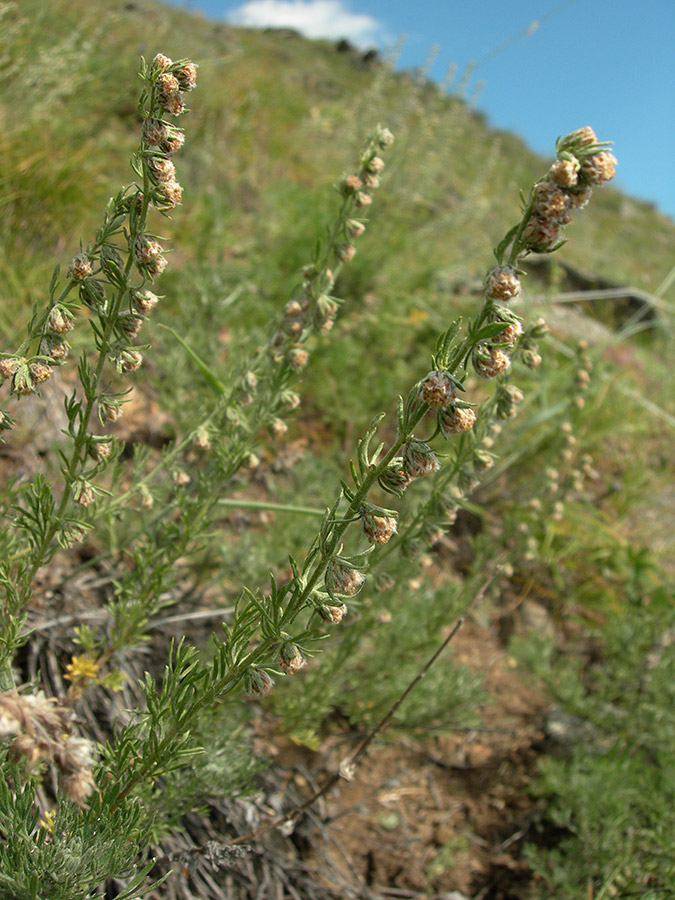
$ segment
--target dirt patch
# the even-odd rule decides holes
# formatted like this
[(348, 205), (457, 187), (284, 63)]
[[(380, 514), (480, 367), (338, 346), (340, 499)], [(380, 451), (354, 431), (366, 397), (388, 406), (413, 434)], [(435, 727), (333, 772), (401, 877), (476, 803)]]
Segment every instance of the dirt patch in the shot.
[[(318, 872), (339, 872), (346, 882), (380, 896), (412, 897), (455, 890), (472, 897), (506, 900), (520, 896), (530, 877), (521, 857), (521, 845), (531, 826), (536, 805), (527, 792), (536, 768), (537, 749), (542, 737), (539, 727), (548, 699), (522, 678), (515, 660), (499, 645), (496, 628), (485, 629), (468, 622), (453, 643), (454, 658), (485, 673), (492, 701), (484, 710), (481, 729), (412, 739), (382, 740), (361, 764), (352, 783), (343, 782), (326, 801), (305, 852), (305, 861)], [(320, 783), (325, 772), (332, 772), (351, 748), (335, 737), (313, 755), (282, 742), (277, 761), (287, 772), (296, 789), (310, 789), (304, 782)]]

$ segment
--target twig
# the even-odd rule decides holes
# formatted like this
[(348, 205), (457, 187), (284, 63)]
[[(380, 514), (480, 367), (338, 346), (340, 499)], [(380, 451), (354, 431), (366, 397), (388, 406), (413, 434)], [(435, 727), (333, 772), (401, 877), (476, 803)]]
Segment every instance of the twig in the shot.
[(280, 826), (295, 818), (328, 792), (340, 779), (349, 777), (357, 762), (365, 753), (377, 735), (385, 729), (404, 701), (437, 660), (459, 631), (467, 616), (478, 602), (482, 599), (500, 567), (498, 563), (494, 570), (471, 600), (447, 636), (384, 716), (365, 737), (349, 759), (343, 760), (338, 771), (329, 778), (325, 785), (306, 800), (284, 815), (253, 830), (229, 842), (229, 846), (251, 841), (260, 835)]

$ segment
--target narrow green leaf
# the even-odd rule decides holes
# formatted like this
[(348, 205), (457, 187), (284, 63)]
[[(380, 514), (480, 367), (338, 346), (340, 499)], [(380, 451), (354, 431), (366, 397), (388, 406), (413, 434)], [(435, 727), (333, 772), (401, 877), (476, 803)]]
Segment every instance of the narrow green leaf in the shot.
[(168, 326), (160, 324), (161, 327), (170, 332), (181, 345), (199, 369), (216, 396), (223, 396), (226, 392), (226, 388), (213, 372), (175, 330)]

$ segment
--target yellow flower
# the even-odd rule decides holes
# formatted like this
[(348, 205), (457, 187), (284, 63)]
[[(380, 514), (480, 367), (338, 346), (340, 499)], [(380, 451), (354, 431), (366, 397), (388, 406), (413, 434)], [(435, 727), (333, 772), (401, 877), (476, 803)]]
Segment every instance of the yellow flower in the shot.
[(54, 831), (54, 821), (56, 814), (56, 808), (45, 811), (43, 818), (41, 818), (39, 822), (39, 826), (52, 835)]
[(87, 654), (83, 654), (78, 656), (73, 656), (71, 661), (66, 667), (66, 673), (65, 678), (71, 681), (81, 683), (96, 678), (100, 665), (100, 663), (93, 659)]

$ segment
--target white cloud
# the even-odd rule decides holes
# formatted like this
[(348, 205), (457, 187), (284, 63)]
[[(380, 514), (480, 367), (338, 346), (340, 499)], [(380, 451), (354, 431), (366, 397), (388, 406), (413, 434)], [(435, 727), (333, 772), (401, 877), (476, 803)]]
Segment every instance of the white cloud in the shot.
[(384, 36), (384, 28), (380, 22), (366, 14), (352, 13), (341, 0), (250, 0), (227, 14), (227, 20), (234, 24), (250, 27), (290, 27), (310, 38), (347, 39), (359, 46), (370, 46), (380, 43)]

